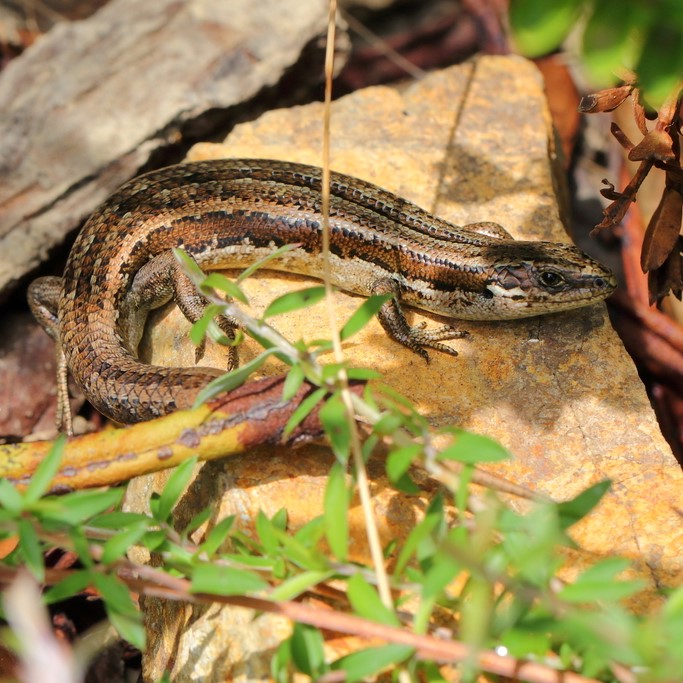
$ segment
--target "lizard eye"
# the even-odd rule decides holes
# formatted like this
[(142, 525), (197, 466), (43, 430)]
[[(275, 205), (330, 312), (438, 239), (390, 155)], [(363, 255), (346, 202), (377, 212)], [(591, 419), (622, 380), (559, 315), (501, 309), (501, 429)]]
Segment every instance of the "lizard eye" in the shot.
[(564, 278), (556, 272), (552, 271), (542, 271), (539, 276), (540, 281), (545, 287), (552, 288), (558, 287), (560, 285), (564, 282)]

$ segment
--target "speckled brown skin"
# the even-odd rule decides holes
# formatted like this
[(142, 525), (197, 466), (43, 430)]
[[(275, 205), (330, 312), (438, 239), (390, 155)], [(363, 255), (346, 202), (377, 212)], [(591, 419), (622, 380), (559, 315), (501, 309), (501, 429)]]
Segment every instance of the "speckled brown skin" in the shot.
[[(104, 414), (120, 422), (137, 422), (192, 405), (198, 391), (222, 371), (211, 368), (167, 368), (142, 364), (135, 355), (147, 312), (174, 297), (189, 320), (199, 318), (204, 305), (170, 253), (171, 248), (183, 247), (205, 271), (248, 265), (282, 245), (296, 243), (301, 246), (268, 264), (268, 268), (318, 277), (322, 276), (320, 170), (306, 165), (266, 160), (215, 160), (173, 166), (138, 177), (120, 188), (87, 222), (73, 246), (62, 278), (40, 278), (30, 289), (31, 309), (62, 348), (66, 365), (89, 400)], [(390, 336), (426, 358), (425, 346), (455, 353), (440, 341), (462, 335), (448, 326), (430, 331), (409, 327), (399, 305), (405, 303), (452, 318), (493, 320), (519, 318), (579, 307), (606, 297), (616, 285), (610, 272), (570, 244), (515, 241), (497, 224), (483, 223), (458, 228), (403, 199), (362, 180), (332, 173), (331, 192), (331, 273), (333, 284), (353, 293), (390, 292), (394, 297), (381, 311), (380, 320)]]

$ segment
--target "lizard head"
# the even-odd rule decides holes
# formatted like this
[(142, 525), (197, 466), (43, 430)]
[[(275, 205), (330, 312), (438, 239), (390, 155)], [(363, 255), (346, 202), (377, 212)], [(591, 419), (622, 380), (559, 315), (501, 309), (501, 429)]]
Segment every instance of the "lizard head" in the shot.
[(507, 319), (527, 317), (576, 308), (605, 299), (616, 288), (616, 279), (611, 271), (572, 245), (546, 242), (506, 241), (486, 245), (486, 262), (495, 264), (486, 269), (482, 295), (484, 299), (488, 319)]

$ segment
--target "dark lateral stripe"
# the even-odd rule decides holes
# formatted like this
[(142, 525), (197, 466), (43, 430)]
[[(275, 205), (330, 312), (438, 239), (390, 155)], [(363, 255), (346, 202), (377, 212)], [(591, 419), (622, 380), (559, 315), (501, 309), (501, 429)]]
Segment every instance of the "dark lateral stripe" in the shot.
[[(463, 264), (428, 251), (408, 248), (405, 243), (371, 229), (365, 230), (355, 228), (347, 221), (331, 220), (331, 253), (343, 260), (357, 259), (364, 261), (384, 271), (395, 272), (408, 277), (429, 274), (436, 288), (448, 292), (457, 287), (462, 287), (471, 291), (482, 291), (484, 286), (481, 268)], [(208, 249), (222, 249), (243, 244), (246, 238), (254, 248), (280, 247), (286, 244), (300, 243), (306, 252), (319, 255), (321, 248), (321, 226), (319, 221), (305, 216), (299, 217), (294, 214), (279, 215), (274, 211), (239, 209), (231, 211), (223, 209), (202, 213), (189, 219), (199, 227), (193, 238), (189, 252), (199, 254)], [(188, 217), (184, 217), (173, 222), (168, 230), (186, 233)]]

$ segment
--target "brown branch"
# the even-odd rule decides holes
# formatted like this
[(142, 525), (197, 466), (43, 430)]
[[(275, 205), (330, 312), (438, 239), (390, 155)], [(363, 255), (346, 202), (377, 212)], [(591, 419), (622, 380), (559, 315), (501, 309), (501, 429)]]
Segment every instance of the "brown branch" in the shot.
[[(58, 473), (53, 480), (51, 492), (62, 492), (82, 488), (110, 485), (144, 474), (172, 467), (194, 455), (203, 461), (236, 455), (263, 444), (286, 445), (291, 446), (322, 439), (323, 433), (316, 408), (287, 438), (283, 438), (283, 430), (294, 411), (315, 388), (307, 382), (302, 385), (295, 396), (286, 402), (282, 400), (284, 376), (250, 382), (195, 409), (182, 411), (129, 427), (70, 438), (66, 444)], [(0, 476), (22, 487), (28, 484), (33, 473), (52, 446), (51, 441), (0, 445)], [(351, 389), (355, 394), (362, 391), (363, 383), (353, 383)]]
[(390, 643), (401, 644), (415, 648), (418, 657), (441, 663), (458, 663), (474, 661), (477, 667), (482, 671), (532, 683), (597, 683), (597, 681), (571, 672), (559, 671), (547, 666), (501, 655), (489, 650), (474, 652), (472, 648), (458, 641), (440, 639), (432, 636), (418, 634), (401, 628), (388, 626), (369, 621), (353, 615), (314, 607), (291, 601), (273, 602), (259, 598), (236, 596), (225, 597), (181, 592), (174, 593), (171, 589), (163, 589), (156, 594), (156, 589), (145, 590), (145, 595), (186, 602), (209, 603), (219, 603), (282, 615), (294, 621), (311, 625), (321, 629), (352, 635), (371, 640), (379, 639)]
[(218, 596), (200, 593), (192, 594), (190, 580), (170, 576), (152, 567), (139, 567), (128, 561), (121, 561), (120, 567), (127, 566), (126, 574), (134, 574), (142, 571), (150, 583), (144, 584), (137, 582), (136, 589), (145, 596), (201, 604), (226, 604), (285, 616), (294, 621), (311, 625), (321, 629), (352, 635), (372, 640), (380, 639), (390, 643), (403, 644), (415, 648), (418, 657), (444, 663), (457, 663), (473, 661), (483, 671), (533, 683), (596, 683), (596, 681), (571, 672), (559, 671), (547, 666), (501, 655), (489, 650), (475, 652), (470, 646), (454, 640), (445, 640), (431, 636), (419, 634), (400, 628), (383, 625), (352, 615), (330, 609), (326, 610), (291, 601), (274, 602), (266, 599), (244, 596)]

